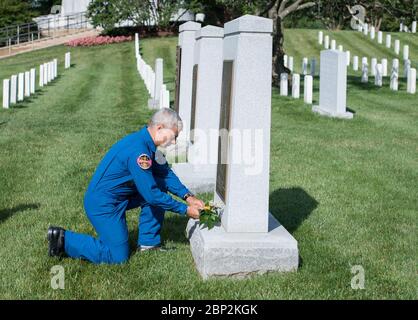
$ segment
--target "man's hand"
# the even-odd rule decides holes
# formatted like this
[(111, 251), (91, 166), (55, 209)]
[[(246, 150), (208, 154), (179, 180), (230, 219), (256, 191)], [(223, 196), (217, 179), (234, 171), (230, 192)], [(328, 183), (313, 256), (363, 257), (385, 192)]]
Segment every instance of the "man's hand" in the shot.
[(188, 206), (187, 211), (187, 216), (193, 219), (199, 219), (200, 213), (199, 214), (199, 209), (197, 207), (193, 206)]
[(203, 201), (193, 196), (189, 196), (186, 201), (190, 207), (191, 206), (195, 207), (199, 210), (203, 210), (205, 205)]

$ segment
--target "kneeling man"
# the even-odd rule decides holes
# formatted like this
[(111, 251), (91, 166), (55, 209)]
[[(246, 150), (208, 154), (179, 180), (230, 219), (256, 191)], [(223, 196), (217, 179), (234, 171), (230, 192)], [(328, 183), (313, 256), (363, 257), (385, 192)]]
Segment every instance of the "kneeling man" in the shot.
[[(50, 256), (63, 256), (67, 255), (74, 258), (82, 258), (95, 263), (107, 263), (111, 264), (127, 262), (129, 256), (128, 231), (126, 220), (126, 210), (141, 207), (139, 225), (138, 250), (161, 249), (161, 242), (160, 233), (165, 211), (171, 211), (197, 219), (204, 203), (191, 194), (169, 167), (162, 153), (157, 150), (158, 145), (165, 147), (175, 142), (178, 135), (182, 128), (182, 121), (176, 112), (170, 109), (161, 109), (153, 115), (148, 125), (140, 130), (125, 137), (111, 147), (95, 171), (84, 197), (84, 207), (88, 218), (94, 227), (99, 237), (95, 238), (89, 235), (76, 233), (57, 227), (50, 227), (47, 234)], [(167, 191), (185, 200), (187, 205), (172, 198)]]

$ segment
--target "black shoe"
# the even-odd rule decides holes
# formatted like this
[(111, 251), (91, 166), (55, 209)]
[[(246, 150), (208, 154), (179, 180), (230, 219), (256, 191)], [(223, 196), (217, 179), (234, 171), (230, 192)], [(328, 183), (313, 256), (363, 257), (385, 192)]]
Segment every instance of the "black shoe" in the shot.
[(50, 257), (56, 256), (61, 257), (65, 256), (65, 229), (58, 227), (56, 227), (52, 226), (48, 228), (47, 237), (49, 243), (48, 246), (48, 253)]

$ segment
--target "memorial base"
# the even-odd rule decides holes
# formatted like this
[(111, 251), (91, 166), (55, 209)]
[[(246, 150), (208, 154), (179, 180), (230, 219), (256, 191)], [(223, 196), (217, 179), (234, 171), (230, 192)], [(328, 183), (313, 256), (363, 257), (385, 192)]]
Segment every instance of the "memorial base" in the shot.
[(298, 243), (288, 231), (269, 213), (269, 231), (265, 233), (227, 233), (222, 226), (217, 226), (210, 230), (201, 227), (198, 220), (190, 219), (187, 225), (186, 234), (190, 242), (191, 250), (197, 269), (203, 278), (206, 279), (213, 277), (225, 277), (244, 278), (254, 274), (262, 274), (268, 272), (289, 272), (297, 270), (299, 262)]
[(353, 113), (349, 112), (339, 113), (332, 113), (328, 111), (321, 109), (320, 106), (313, 106), (312, 109), (313, 112), (325, 116), (334, 118), (347, 119), (352, 119), (353, 117)]

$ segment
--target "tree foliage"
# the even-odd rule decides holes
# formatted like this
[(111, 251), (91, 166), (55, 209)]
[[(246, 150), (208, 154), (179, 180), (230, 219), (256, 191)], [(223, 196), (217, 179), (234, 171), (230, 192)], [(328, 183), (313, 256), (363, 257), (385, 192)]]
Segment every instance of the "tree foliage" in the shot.
[(33, 17), (37, 15), (32, 9), (32, 5), (31, 1), (27, 0), (0, 0), (0, 28), (2, 27), (30, 22)]

